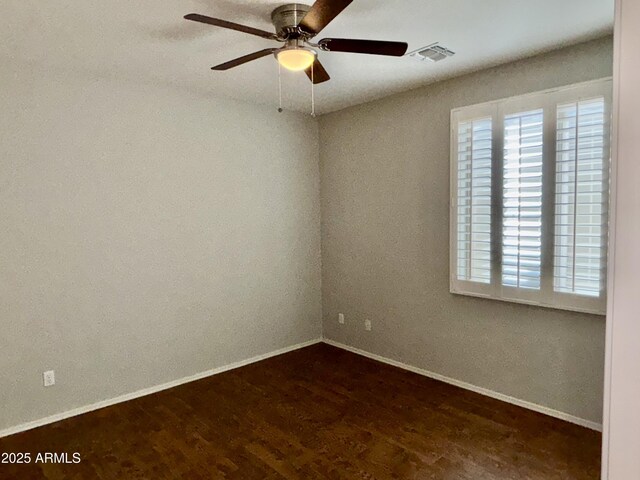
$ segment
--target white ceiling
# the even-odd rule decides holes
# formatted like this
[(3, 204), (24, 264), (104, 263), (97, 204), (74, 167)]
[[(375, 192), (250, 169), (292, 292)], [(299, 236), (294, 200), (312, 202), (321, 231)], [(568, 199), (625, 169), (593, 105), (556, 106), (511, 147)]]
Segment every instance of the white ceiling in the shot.
[[(0, 4), (0, 55), (36, 65), (40, 76), (46, 68), (65, 68), (97, 75), (120, 76), (131, 80), (177, 85), (213, 96), (224, 96), (274, 106), (278, 104), (277, 64), (271, 56), (226, 72), (211, 72), (210, 66), (280, 43), (183, 20), (183, 14), (194, 12), (222, 18), (271, 31), (270, 12), (284, 1), (277, 0), (74, 0), (63, 1), (21, 0), (3, 0)], [(612, 31), (614, 0), (356, 0), (318, 36), (408, 41), (410, 51), (437, 41), (457, 52), (456, 56), (440, 63), (420, 62), (411, 58), (390, 58), (339, 53), (320, 53), (322, 61), (332, 77), (331, 81), (316, 87), (317, 111), (323, 113), (416, 87), (444, 78), (602, 36)], [(287, 72), (283, 76), (285, 108), (306, 111), (310, 109), (310, 84), (305, 75)]]

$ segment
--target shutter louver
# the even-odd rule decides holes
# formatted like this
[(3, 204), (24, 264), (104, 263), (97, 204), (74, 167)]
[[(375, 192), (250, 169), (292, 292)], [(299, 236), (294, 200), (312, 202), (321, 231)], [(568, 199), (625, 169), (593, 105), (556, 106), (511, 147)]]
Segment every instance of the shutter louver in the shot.
[(504, 122), (503, 212), (502, 263), (502, 285), (510, 287), (539, 290), (541, 285), (542, 188), (543, 154), (543, 110), (539, 109), (505, 116)]
[(608, 135), (608, 123), (605, 117), (605, 98), (599, 98), (559, 105), (557, 106), (556, 187), (554, 274), (554, 288), (557, 292), (599, 297), (604, 288), (606, 260), (606, 200), (608, 196), (608, 159), (605, 153), (605, 131)]
[(457, 165), (457, 279), (488, 284), (491, 280), (491, 179), (492, 147), (492, 118), (485, 118), (461, 123), (458, 126), (457, 149), (458, 154)]

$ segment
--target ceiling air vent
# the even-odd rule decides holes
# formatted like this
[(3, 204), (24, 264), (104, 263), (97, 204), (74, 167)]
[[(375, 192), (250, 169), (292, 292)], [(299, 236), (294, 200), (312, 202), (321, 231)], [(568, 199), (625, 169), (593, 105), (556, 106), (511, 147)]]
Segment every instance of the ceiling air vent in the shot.
[(454, 55), (455, 55), (455, 52), (437, 43), (419, 49), (409, 53), (408, 55), (422, 61), (427, 60), (434, 62), (438, 62)]

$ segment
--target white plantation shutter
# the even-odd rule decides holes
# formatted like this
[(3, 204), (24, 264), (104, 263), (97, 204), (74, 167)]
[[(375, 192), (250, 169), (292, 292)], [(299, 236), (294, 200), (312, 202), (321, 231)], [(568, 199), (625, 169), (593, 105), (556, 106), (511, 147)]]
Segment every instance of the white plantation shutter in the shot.
[(593, 313), (604, 313), (607, 255), (609, 179), (609, 149), (611, 80), (602, 80), (452, 111), (451, 292)]
[(491, 276), (491, 178), (492, 146), (492, 118), (484, 118), (461, 123), (458, 129), (457, 146), (458, 151), (457, 190), (457, 226), (458, 232), (457, 257), (458, 279), (490, 284)]
[(541, 284), (542, 200), (543, 130), (543, 111), (540, 109), (506, 116), (504, 120), (503, 201), (502, 277), (502, 284), (506, 286), (529, 289), (540, 289)]
[(606, 137), (608, 130), (604, 97), (558, 105), (557, 110), (556, 188), (554, 285), (555, 291), (595, 297), (600, 296), (605, 284), (606, 237), (606, 199), (608, 195), (608, 160), (605, 155)]

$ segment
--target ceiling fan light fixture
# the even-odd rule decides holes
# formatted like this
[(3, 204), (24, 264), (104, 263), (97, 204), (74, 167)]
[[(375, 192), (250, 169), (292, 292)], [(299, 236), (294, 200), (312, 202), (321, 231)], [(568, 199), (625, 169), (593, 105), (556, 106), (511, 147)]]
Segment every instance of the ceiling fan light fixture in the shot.
[(298, 47), (294, 46), (281, 49), (276, 52), (276, 57), (280, 65), (285, 68), (292, 71), (303, 71), (309, 68), (314, 62), (316, 58), (316, 53), (313, 49), (304, 47)]
[(311, 6), (300, 3), (292, 3), (279, 6), (272, 11), (271, 19), (275, 32), (268, 31), (217, 18), (194, 13), (184, 15), (186, 20), (243, 33), (283, 43), (283, 48), (267, 48), (223, 63), (212, 67), (213, 71), (226, 71), (273, 54), (280, 66), (295, 72), (304, 71), (314, 86), (328, 81), (330, 77), (318, 58), (318, 51), (402, 57), (406, 54), (408, 44), (404, 42), (337, 38), (327, 38), (311, 42), (328, 25), (346, 9), (355, 0), (316, 0)]

